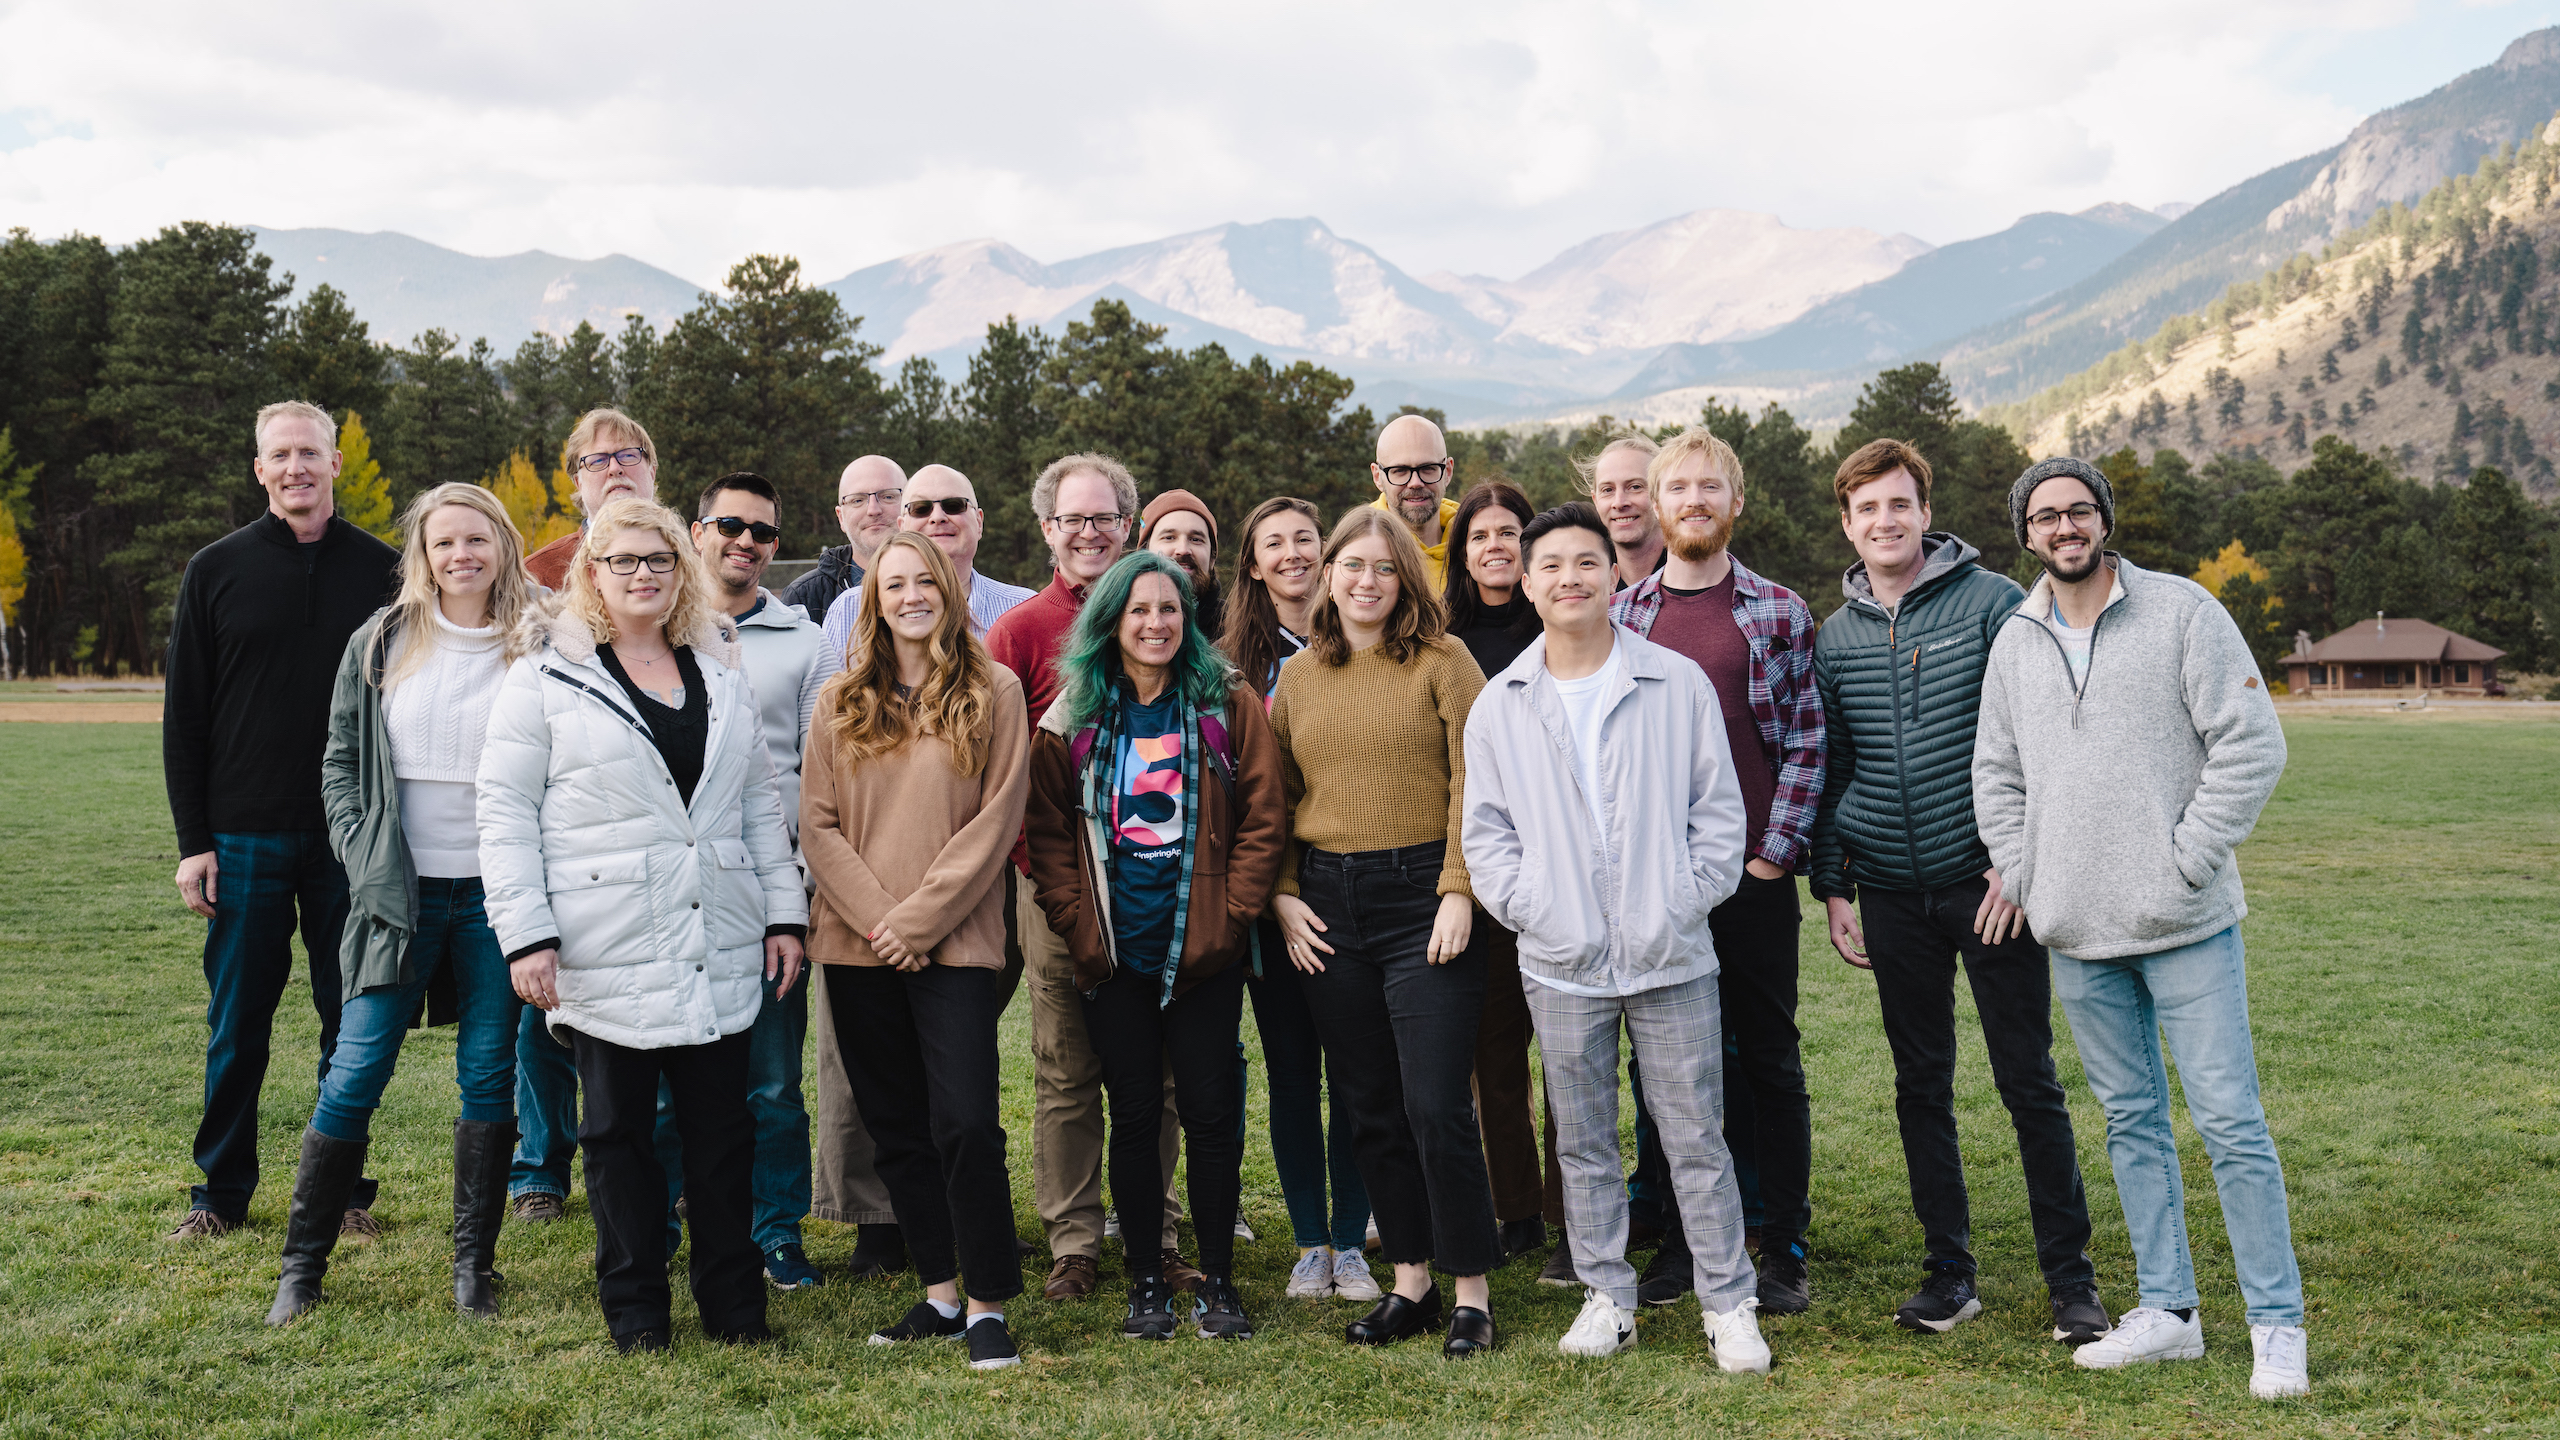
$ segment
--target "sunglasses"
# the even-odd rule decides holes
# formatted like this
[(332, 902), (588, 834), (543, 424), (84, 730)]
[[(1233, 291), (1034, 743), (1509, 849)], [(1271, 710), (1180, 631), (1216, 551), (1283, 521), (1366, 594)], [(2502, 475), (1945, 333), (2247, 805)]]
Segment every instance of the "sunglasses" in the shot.
[(702, 522), (712, 527), (722, 536), (733, 539), (743, 534), (750, 535), (754, 543), (761, 545), (776, 543), (781, 533), (777, 526), (758, 522), (752, 522), (736, 517), (723, 516), (708, 519)]
[(964, 514), (974, 507), (974, 502), (966, 497), (951, 496), (933, 500), (918, 499), (906, 502), (902, 508), (908, 518), (921, 519), (926, 518), (938, 507), (944, 515), (957, 517)]

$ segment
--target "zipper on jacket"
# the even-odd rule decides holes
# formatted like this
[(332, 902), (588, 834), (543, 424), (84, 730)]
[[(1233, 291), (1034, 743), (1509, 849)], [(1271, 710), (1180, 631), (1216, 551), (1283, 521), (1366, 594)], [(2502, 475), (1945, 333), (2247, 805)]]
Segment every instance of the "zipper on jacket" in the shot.
[[(1915, 890), (1921, 887), (1922, 864), (1914, 831), (1913, 805), (1909, 788), (1900, 664), (1894, 653), (1898, 640), (1898, 604), (1894, 612), (1888, 612), (1888, 672), (1892, 689), (1896, 780), (1901, 804), (1906, 851), (1911, 869), (1911, 884)], [(1916, 669), (1918, 650), (1916, 645), (1912, 655), (1916, 703)]]

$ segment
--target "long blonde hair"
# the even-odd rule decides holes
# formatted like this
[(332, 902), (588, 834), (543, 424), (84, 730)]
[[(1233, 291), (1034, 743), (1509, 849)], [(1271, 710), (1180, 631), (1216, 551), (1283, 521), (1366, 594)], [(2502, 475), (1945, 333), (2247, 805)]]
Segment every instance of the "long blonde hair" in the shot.
[[(377, 636), (373, 664), (379, 673), (377, 684), (386, 692), (423, 666), (441, 640), (435, 617), (441, 597), (426, 546), (425, 523), (434, 512), (448, 505), (471, 509), (488, 522), (498, 552), (489, 597), (489, 624), (498, 631), (503, 659), (510, 664), (524, 651), (517, 624), (534, 600), (535, 583), (523, 566), (523, 540), (500, 500), (490, 491), (474, 483), (450, 482), (433, 487), (416, 498), (401, 518), (403, 534), (400, 589)], [(385, 667), (382, 646), (393, 634), (400, 638), (399, 650)]]
[(584, 622), (598, 645), (611, 642), (615, 628), (592, 575), (591, 565), (622, 530), (653, 531), (678, 558), (673, 578), (675, 592), (661, 620), (670, 645), (690, 645), (703, 630), (717, 630), (711, 598), (712, 584), (685, 524), (674, 512), (650, 499), (628, 495), (605, 503), (591, 518), (568, 566), (564, 611)]
[[(947, 745), (956, 774), (979, 775), (987, 763), (993, 719), (993, 662), (982, 643), (967, 628), (966, 604), (955, 568), (939, 547), (918, 532), (893, 531), (867, 568), (845, 668), (825, 682), (814, 723), (828, 725), (842, 763), (858, 763), (891, 754), (913, 739), (934, 735)], [(921, 554), (944, 605), (928, 644), (931, 674), (910, 698), (898, 695), (899, 662), (880, 596), (880, 574), (888, 556), (901, 547)]]

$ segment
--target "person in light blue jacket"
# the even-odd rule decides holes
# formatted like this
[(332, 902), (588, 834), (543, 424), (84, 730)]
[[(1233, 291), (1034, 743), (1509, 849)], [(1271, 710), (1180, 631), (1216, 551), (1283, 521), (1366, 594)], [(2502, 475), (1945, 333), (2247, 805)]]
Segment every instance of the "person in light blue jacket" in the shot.
[(1765, 1374), (1772, 1356), (1756, 1325), (1757, 1278), (1744, 1252), (1741, 1201), (1721, 1127), (1721, 1010), (1709, 913), (1738, 889), (1748, 820), (1713, 685), (1698, 665), (1610, 620), (1612, 543), (1595, 510), (1579, 502), (1539, 514), (1524, 530), (1525, 587), (1546, 631), (1486, 686), (1466, 724), (1463, 847), (1478, 902), (1519, 940), (1520, 966), (1556, 1119), (1569, 1245), (1590, 1298), (1558, 1346), (1565, 1355), (1609, 1356), (1634, 1346), (1637, 1276), (1625, 1258), (1629, 1212), (1617, 1154), (1618, 1032), (1622, 1022), (1634, 1044), (1692, 1252), (1703, 1319), (1721, 1369)]

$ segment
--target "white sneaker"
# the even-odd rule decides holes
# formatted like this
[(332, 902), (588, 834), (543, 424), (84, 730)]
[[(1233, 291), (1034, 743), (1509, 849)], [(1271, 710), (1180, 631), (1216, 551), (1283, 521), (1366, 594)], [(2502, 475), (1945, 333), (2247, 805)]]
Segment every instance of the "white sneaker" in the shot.
[(1333, 1254), (1332, 1288), (1334, 1294), (1340, 1298), (1357, 1302), (1373, 1302), (1382, 1298), (1384, 1293), (1369, 1269), (1364, 1254), (1357, 1251), (1338, 1251)]
[(1634, 1348), (1636, 1344), (1635, 1318), (1633, 1312), (1620, 1308), (1604, 1294), (1595, 1289), (1590, 1291), (1579, 1315), (1558, 1343), (1559, 1352), (1567, 1356), (1598, 1357), (1609, 1356)]
[(1118, 1240), (1123, 1238), (1120, 1224), (1115, 1208), (1106, 1207), (1103, 1224), (1103, 1235), (1106, 1240)]
[(1238, 1240), (1258, 1243), (1258, 1237), (1244, 1217), (1240, 1213), (1233, 1226), (1233, 1237)]
[(1334, 1289), (1334, 1256), (1328, 1248), (1320, 1246), (1307, 1251), (1292, 1268), (1285, 1292), (1289, 1297), (1322, 1299), (1330, 1296)]
[(2073, 1352), (2074, 1363), (2084, 1368), (2109, 1369), (2168, 1360), (2201, 1359), (2206, 1352), (2199, 1309), (2186, 1321), (2169, 1311), (2139, 1306), (2123, 1316), (2109, 1334)]
[(1718, 1365), (1726, 1373), (1768, 1374), (1773, 1356), (1760, 1332), (1754, 1313), (1760, 1304), (1756, 1296), (1742, 1300), (1732, 1311), (1723, 1313), (1707, 1312), (1703, 1316), (1705, 1330)]
[(2307, 1335), (2300, 1326), (2251, 1325), (2251, 1335), (2254, 1363), (2250, 1386), (2253, 1397), (2271, 1400), (2308, 1394), (2307, 1359)]

